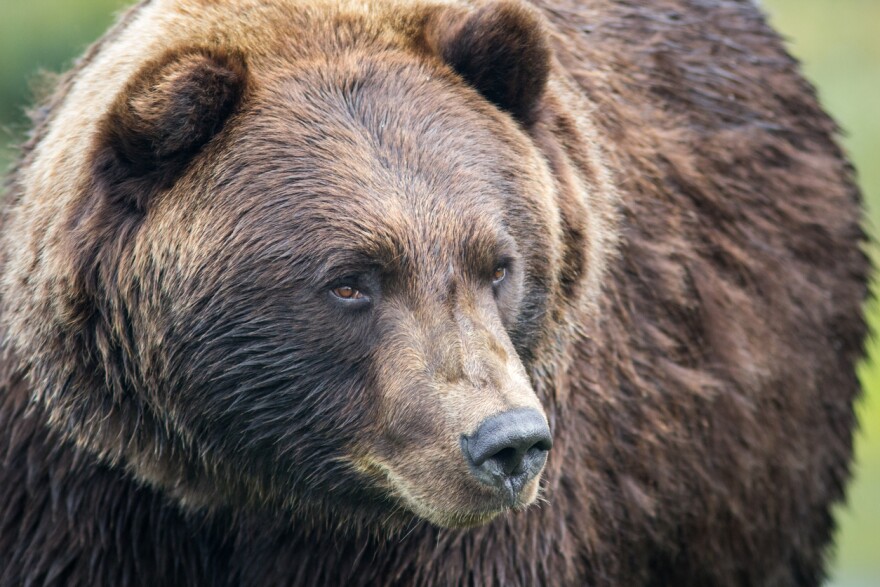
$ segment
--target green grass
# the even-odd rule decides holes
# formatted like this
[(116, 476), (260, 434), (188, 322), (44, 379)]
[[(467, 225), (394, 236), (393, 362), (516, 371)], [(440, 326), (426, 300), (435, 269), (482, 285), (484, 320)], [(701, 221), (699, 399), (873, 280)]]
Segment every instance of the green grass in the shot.
[(25, 119), (24, 109), (30, 100), (30, 82), (38, 70), (61, 71), (112, 23), (114, 12), (130, 3), (126, 0), (1, 0), (0, 5), (0, 164), (4, 170), (11, 155), (10, 143), (20, 140)]
[[(803, 61), (806, 75), (818, 85), (823, 102), (845, 130), (844, 144), (856, 164), (866, 199), (869, 229), (880, 224), (880, 42), (880, 0), (763, 0), (762, 4), (770, 14), (775, 25), (789, 38), (791, 51)], [(10, 153), (4, 147), (19, 138), (24, 125), (23, 110), (28, 100), (28, 80), (38, 68), (60, 71), (112, 22), (112, 13), (129, 2), (124, 0), (3, 0), (0, 9), (0, 165), (5, 165)], [(863, 426), (857, 440), (856, 482), (851, 486), (849, 504), (838, 513), (841, 524), (833, 585), (837, 587), (863, 587), (880, 585), (880, 404), (880, 343), (873, 341), (868, 346), (869, 358), (859, 370), (866, 394), (858, 409)], [(875, 329), (880, 327), (880, 305), (870, 306), (869, 318)]]

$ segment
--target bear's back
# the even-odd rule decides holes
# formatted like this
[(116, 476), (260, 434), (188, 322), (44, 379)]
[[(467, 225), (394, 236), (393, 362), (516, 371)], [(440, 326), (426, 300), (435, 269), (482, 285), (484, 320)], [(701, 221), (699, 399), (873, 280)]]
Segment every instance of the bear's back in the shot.
[[(769, 575), (779, 584), (815, 584), (822, 575), (824, 547), (834, 527), (827, 505), (842, 499), (851, 459), (854, 402), (860, 390), (855, 371), (866, 329), (860, 309), (867, 293), (868, 261), (862, 249), (861, 198), (851, 168), (836, 141), (837, 126), (820, 108), (816, 94), (754, 3), (680, 0), (649, 3), (548, 1), (536, 2), (560, 33), (553, 38), (557, 56), (596, 107), (592, 114), (622, 200), (621, 252), (602, 306), (605, 320), (596, 338), (583, 342), (575, 398), (586, 417), (582, 429), (626, 430), (627, 436), (602, 443), (605, 452), (580, 455), (595, 467), (615, 466), (626, 472), (607, 487), (606, 500), (625, 494), (625, 505), (607, 519), (608, 531), (624, 520), (653, 527), (666, 539), (668, 556), (646, 562), (671, 584), (725, 584), (736, 572), (743, 584), (756, 584)], [(694, 569), (708, 568), (735, 552), (738, 560), (715, 576), (694, 576)], [(719, 518), (727, 521), (726, 532), (718, 531)], [(771, 513), (765, 517), (749, 515), (756, 510)]]

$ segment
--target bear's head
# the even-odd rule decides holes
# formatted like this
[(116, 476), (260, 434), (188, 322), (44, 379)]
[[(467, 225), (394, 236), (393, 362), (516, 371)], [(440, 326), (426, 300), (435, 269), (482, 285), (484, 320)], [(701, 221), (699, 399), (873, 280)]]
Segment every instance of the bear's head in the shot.
[[(175, 14), (163, 40), (118, 57), (121, 64), (143, 55), (90, 125), (81, 121), (81, 164), (68, 173), (25, 178), (8, 247), (21, 253), (8, 261), (4, 298), (12, 341), (54, 426), (81, 447), (113, 462), (189, 507), (267, 508), (303, 519), (402, 522), (416, 516), (449, 527), (474, 525), (535, 501), (550, 446), (555, 400), (551, 372), (563, 364), (567, 322), (593, 300), (608, 238), (607, 213), (589, 208), (582, 175), (554, 137), (559, 127), (581, 149), (553, 81), (553, 59), (540, 16), (514, 2), (365, 9), (358, 5), (302, 8), (282, 1), (254, 3), (261, 10), (235, 20), (221, 4)], [(36, 153), (32, 176), (60, 154)], [(112, 69), (114, 45), (109, 43), (95, 64)], [(196, 34), (201, 21), (224, 34)], [(64, 105), (58, 120), (78, 116)]]

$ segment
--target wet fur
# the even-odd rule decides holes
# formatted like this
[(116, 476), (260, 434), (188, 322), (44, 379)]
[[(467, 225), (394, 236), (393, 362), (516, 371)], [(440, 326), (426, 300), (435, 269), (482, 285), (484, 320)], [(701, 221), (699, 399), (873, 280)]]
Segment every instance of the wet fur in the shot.
[[(536, 312), (519, 320), (512, 338), (553, 427), (554, 442), (539, 504), (471, 531), (444, 530), (404, 516), (390, 529), (378, 522), (396, 511), (381, 495), (353, 493), (336, 511), (320, 501), (323, 492), (344, 492), (353, 478), (339, 462), (291, 481), (318, 504), (282, 504), (294, 514), (291, 524), (272, 507), (271, 463), (243, 461), (219, 438), (211, 448), (230, 458), (210, 473), (226, 487), (203, 483), (201, 456), (176, 429), (194, 430), (212, 398), (194, 394), (162, 412), (148, 393), (134, 399), (118, 393), (133, 385), (149, 390), (173, 375), (191, 383), (186, 361), (220, 370), (235, 348), (219, 348), (168, 358), (159, 344), (135, 351), (133, 330), (160, 341), (160, 325), (147, 320), (161, 303), (144, 284), (175, 283), (156, 259), (133, 258), (137, 273), (115, 273), (142, 221), (144, 190), (124, 188), (110, 217), (88, 203), (65, 213), (65, 230), (34, 211), (32, 232), (49, 234), (44, 255), (63, 250), (48, 267), (19, 267), (22, 252), (7, 242), (2, 253), (5, 296), (30, 291), (32, 297), (12, 304), (54, 316), (60, 307), (77, 336), (41, 350), (44, 358), (77, 357), (79, 364), (22, 362), (9, 340), (5, 344), (0, 426), (0, 584), (129, 585), (143, 584), (728, 585), (819, 585), (834, 527), (831, 506), (843, 499), (852, 451), (853, 403), (860, 392), (853, 365), (861, 357), (868, 262), (861, 250), (860, 199), (850, 167), (835, 140), (836, 126), (818, 107), (814, 93), (752, 2), (664, 0), (646, 6), (620, 2), (535, 2), (546, 23), (553, 70), (546, 92), (527, 91), (512, 102), (494, 79), (452, 68), (525, 127), (558, 181), (559, 249), (548, 251), (547, 281), (523, 294)], [(123, 35), (149, 1), (136, 8), (67, 75), (34, 119), (34, 131), (8, 181), (4, 213), (20, 220), (31, 167), (78, 75)], [(228, 312), (259, 299), (261, 283), (241, 290), (251, 276), (224, 272), (237, 261), (208, 251), (194, 258), (223, 297), (189, 300), (201, 312)], [(323, 435), (303, 440), (302, 451), (339, 444), (335, 423), (352, 421), (374, 407), (327, 384), (295, 416), (331, 424)], [(606, 182), (604, 166), (612, 172), (620, 214), (598, 224), (617, 227), (614, 234), (592, 235), (578, 200), (564, 194)], [(238, 146), (230, 133), (198, 147), (180, 190), (204, 196), (206, 161)], [(401, 33), (376, 41), (432, 55), (438, 39)], [(207, 323), (181, 321), (168, 329), (185, 341), (216, 335)], [(267, 398), (254, 420), (269, 441), (282, 429)], [(164, 162), (150, 181), (178, 180), (180, 169)], [(226, 69), (242, 78), (237, 56), (209, 54)], [(87, 397), (70, 392), (70, 381), (105, 392)], [(243, 37), (227, 40), (243, 53), (260, 52)], [(596, 263), (620, 240), (605, 273)], [(502, 135), (507, 127), (488, 115), (485, 124)], [(161, 295), (187, 296), (187, 290), (171, 288)], [(222, 423), (239, 435), (240, 420)], [(230, 495), (249, 507), (230, 507)], [(330, 367), (319, 363), (305, 378)]]

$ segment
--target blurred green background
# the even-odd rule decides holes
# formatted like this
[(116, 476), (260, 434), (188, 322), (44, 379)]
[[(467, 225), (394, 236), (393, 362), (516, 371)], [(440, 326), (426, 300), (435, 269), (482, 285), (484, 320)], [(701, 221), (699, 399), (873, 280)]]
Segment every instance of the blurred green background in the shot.
[[(818, 85), (823, 102), (846, 131), (843, 141), (858, 168), (867, 204), (869, 231), (880, 224), (880, 0), (764, 0), (761, 4), (790, 43), (790, 50), (802, 60), (806, 75)], [(5, 168), (11, 156), (10, 145), (19, 140), (26, 127), (23, 111), (29, 100), (30, 82), (38, 69), (60, 71), (110, 24), (113, 13), (129, 3), (125, 0), (0, 0), (0, 167)], [(880, 587), (880, 343), (869, 343), (869, 358), (860, 370), (867, 394), (858, 408), (863, 425), (857, 441), (857, 463), (848, 505), (838, 512), (841, 528), (831, 584), (836, 587)], [(870, 317), (875, 329), (880, 327), (880, 306), (870, 306)]]

